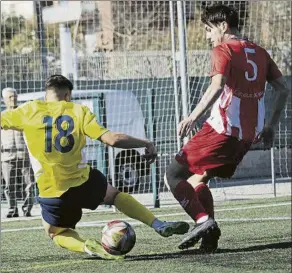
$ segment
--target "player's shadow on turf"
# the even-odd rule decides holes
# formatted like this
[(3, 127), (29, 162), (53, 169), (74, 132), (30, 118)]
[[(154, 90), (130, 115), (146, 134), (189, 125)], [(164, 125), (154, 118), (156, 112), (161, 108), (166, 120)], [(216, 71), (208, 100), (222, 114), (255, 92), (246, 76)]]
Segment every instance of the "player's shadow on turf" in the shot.
[[(180, 254), (180, 256), (175, 253), (166, 253), (162, 254), (151, 254), (132, 256), (133, 255), (128, 255), (125, 257), (125, 261), (135, 261), (152, 260), (158, 260), (165, 259), (178, 258), (182, 256)], [(91, 260), (102, 260), (101, 258), (97, 257), (87, 257), (84, 259)]]
[(151, 260), (156, 260), (175, 259), (180, 258), (186, 255), (197, 255), (202, 254), (199, 249), (190, 249), (192, 250), (187, 250), (175, 252), (171, 252), (155, 254), (149, 254), (133, 256), (130, 255), (126, 256), (126, 260), (128, 261), (132, 261)]
[[(153, 254), (135, 255), (126, 255), (125, 261), (137, 261), (150, 260), (175, 259), (180, 258), (185, 255), (190, 255), (203, 254), (198, 250), (200, 249), (191, 249), (193, 250), (189, 250), (174, 252), (161, 253)], [(102, 258), (96, 257), (87, 257), (84, 259), (95, 260), (99, 260)]]
[(291, 248), (292, 246), (292, 242), (278, 242), (280, 243), (276, 243), (261, 245), (256, 245), (248, 247), (243, 248), (229, 249), (226, 248), (217, 250), (217, 253), (233, 253), (242, 252), (259, 251), (269, 249), (282, 249)]
[[(154, 254), (136, 255), (138, 256), (127, 255), (125, 259), (125, 261), (135, 261), (152, 260), (156, 260), (175, 259), (180, 258), (186, 255), (207, 255), (203, 253), (198, 249), (190, 249), (188, 250), (187, 250), (175, 252), (169, 253), (171, 252), (164, 253)], [(292, 242), (280, 242), (282, 243), (277, 243), (262, 245), (257, 245), (244, 248), (228, 249), (218, 249), (216, 253), (214, 254), (227, 253), (237, 253), (242, 252), (259, 251), (267, 249), (282, 249), (291, 248), (292, 246)], [(85, 259), (99, 260), (102, 258), (94, 257), (86, 257)]]
[[(180, 258), (186, 255), (207, 255), (203, 253), (198, 249), (189, 249), (191, 250), (187, 250), (171, 253), (150, 254), (135, 256), (130, 256), (130, 255), (126, 257), (126, 261), (152, 260), (171, 259), (175, 259)], [(281, 243), (277, 243), (262, 245), (257, 245), (244, 248), (230, 249), (218, 249), (215, 255), (217, 254), (224, 253), (235, 253), (242, 252), (259, 251), (269, 249), (282, 249), (291, 248), (292, 246), (292, 242), (279, 242)]]

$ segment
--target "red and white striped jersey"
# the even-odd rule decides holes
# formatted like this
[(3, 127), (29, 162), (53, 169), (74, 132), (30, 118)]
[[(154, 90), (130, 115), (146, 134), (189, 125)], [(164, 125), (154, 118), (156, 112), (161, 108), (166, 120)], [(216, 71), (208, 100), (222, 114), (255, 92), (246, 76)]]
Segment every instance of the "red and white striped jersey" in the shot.
[(226, 83), (223, 91), (221, 95), (214, 104), (210, 116), (207, 121), (218, 133), (237, 137), (244, 140), (253, 141), (263, 129), (265, 116), (264, 94), (266, 81), (273, 81), (282, 75), (277, 66), (271, 58), (268, 52), (264, 49), (248, 40), (231, 39), (226, 42), (223, 42), (212, 50), (211, 63), (212, 63), (211, 72), (211, 77), (217, 74), (223, 74), (226, 78)]

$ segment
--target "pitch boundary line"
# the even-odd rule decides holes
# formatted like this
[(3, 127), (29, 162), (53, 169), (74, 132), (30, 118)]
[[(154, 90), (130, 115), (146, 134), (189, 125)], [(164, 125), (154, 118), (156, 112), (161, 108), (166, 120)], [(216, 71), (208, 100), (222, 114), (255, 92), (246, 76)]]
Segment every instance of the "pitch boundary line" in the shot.
[[(230, 211), (237, 211), (249, 209), (266, 208), (270, 207), (287, 206), (291, 206), (291, 202), (277, 202), (279, 203), (275, 203), (263, 205), (251, 205), (243, 207), (236, 207), (230, 208), (216, 209), (215, 207), (215, 212)], [(157, 214), (156, 217), (161, 217), (180, 216), (185, 215), (185, 213), (183, 211), (182, 213), (178, 212), (179, 213), (163, 214)], [(41, 216), (33, 216), (35, 217), (27, 218), (20, 219), (18, 220), (27, 221), (37, 220), (41, 219)], [(10, 219), (1, 219), (1, 223), (15, 222), (17, 220), (13, 218), (8, 218)], [(83, 214), (87, 214), (87, 212), (90, 214), (100, 213), (99, 212), (101, 211), (87, 211)], [(127, 220), (130, 219), (131, 221), (131, 218), (126, 218), (123, 220)], [(179, 205), (176, 205), (176, 207), (179, 207)], [(102, 211), (102, 212), (106, 212), (107, 211)], [(112, 211), (108, 212), (111, 213), (112, 213)], [(100, 221), (103, 222), (103, 221), (104, 220)]]
[[(277, 203), (262, 205), (254, 205), (242, 207), (227, 208), (219, 209), (215, 210), (215, 212), (230, 211), (235, 211), (251, 209), (264, 208), (272, 207), (285, 206), (291, 206), (291, 202), (280, 202), (282, 203)], [(116, 219), (104, 219), (106, 220), (88, 221), (84, 222), (80, 222), (75, 226), (80, 227), (94, 226), (99, 227), (100, 225), (104, 225), (108, 222)], [(31, 230), (38, 230), (43, 229), (42, 225), (37, 227), (19, 228), (9, 229), (5, 229), (1, 230), (1, 234), (3, 232), (15, 232)], [(162, 217), (183, 216), (187, 215), (185, 214), (187, 213), (182, 212), (178, 213), (160, 214), (155, 215), (159, 218)], [(123, 217), (118, 219), (122, 220), (130, 222), (128, 223), (133, 223), (138, 222), (128, 217)]]
[[(288, 216), (284, 216), (282, 217), (276, 217), (256, 218), (225, 218), (219, 219), (221, 218), (215, 219), (219, 222), (254, 222), (271, 221), (278, 220), (276, 221), (282, 220), (280, 221), (292, 220), (292, 218)], [(86, 227), (102, 227), (108, 222), (112, 220), (113, 219), (108, 219), (108, 220), (89, 222), (80, 222), (75, 226), (81, 228)], [(13, 229), (7, 229), (1, 230), (1, 233), (12, 232), (28, 231), (33, 230), (42, 230), (43, 228), (42, 226), (38, 226), (36, 227), (32, 227)], [(137, 221), (133, 220), (135, 221), (127, 221), (130, 225), (135, 226), (144, 225), (144, 223)], [(192, 220), (183, 220), (190, 223), (194, 222)], [(119, 219), (122, 220), (128, 220), (126, 219)]]

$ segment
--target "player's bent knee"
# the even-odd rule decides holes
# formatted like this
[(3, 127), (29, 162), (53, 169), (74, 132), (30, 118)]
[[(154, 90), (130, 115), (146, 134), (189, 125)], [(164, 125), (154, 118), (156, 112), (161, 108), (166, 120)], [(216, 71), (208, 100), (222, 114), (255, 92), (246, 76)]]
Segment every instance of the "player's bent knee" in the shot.
[(51, 226), (51, 227), (47, 232), (48, 236), (52, 239), (57, 235), (58, 235), (62, 233), (68, 229), (69, 228), (60, 228)]
[(44, 228), (47, 235), (52, 239), (57, 235), (63, 232), (69, 228), (65, 228), (57, 227), (53, 226), (46, 222), (47, 221), (42, 220), (42, 223)]
[(185, 180), (186, 180), (193, 174), (188, 170), (188, 166), (184, 165), (180, 163), (175, 159), (173, 159), (173, 160), (167, 169), (165, 174), (164, 179), (165, 183), (170, 190), (170, 191), (174, 192), (174, 191), (176, 187), (180, 181)]
[(171, 190), (169, 185), (168, 182), (167, 177), (165, 172), (164, 177), (164, 183), (168, 189), (169, 190)]
[(108, 184), (108, 185), (105, 198), (104, 199), (104, 204), (109, 205), (113, 205), (114, 203), (114, 201), (118, 193), (119, 195), (120, 191), (112, 186), (113, 185)]
[(164, 182), (169, 191), (173, 192), (175, 190), (176, 186), (179, 182), (179, 181), (174, 179), (171, 177), (167, 176), (167, 173), (165, 173), (164, 178)]
[(167, 170), (164, 176), (164, 182), (168, 189), (169, 190), (172, 192), (174, 191), (176, 187), (180, 180), (181, 179), (177, 179), (170, 174), (172, 173)]

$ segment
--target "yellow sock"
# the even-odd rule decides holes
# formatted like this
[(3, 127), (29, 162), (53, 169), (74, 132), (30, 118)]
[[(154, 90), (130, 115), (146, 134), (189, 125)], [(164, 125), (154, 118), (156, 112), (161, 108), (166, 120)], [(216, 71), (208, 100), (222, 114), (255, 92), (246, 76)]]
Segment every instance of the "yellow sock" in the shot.
[(114, 205), (115, 205), (117, 209), (129, 217), (140, 221), (151, 227), (151, 225), (156, 218), (150, 210), (149, 210), (130, 195), (126, 193), (120, 192), (116, 197), (114, 201)]
[(55, 243), (57, 245), (63, 248), (65, 248), (72, 251), (79, 252), (84, 252), (84, 246), (85, 240), (82, 239), (77, 232), (71, 229), (68, 229), (61, 233), (55, 236), (54, 236), (53, 240)]

